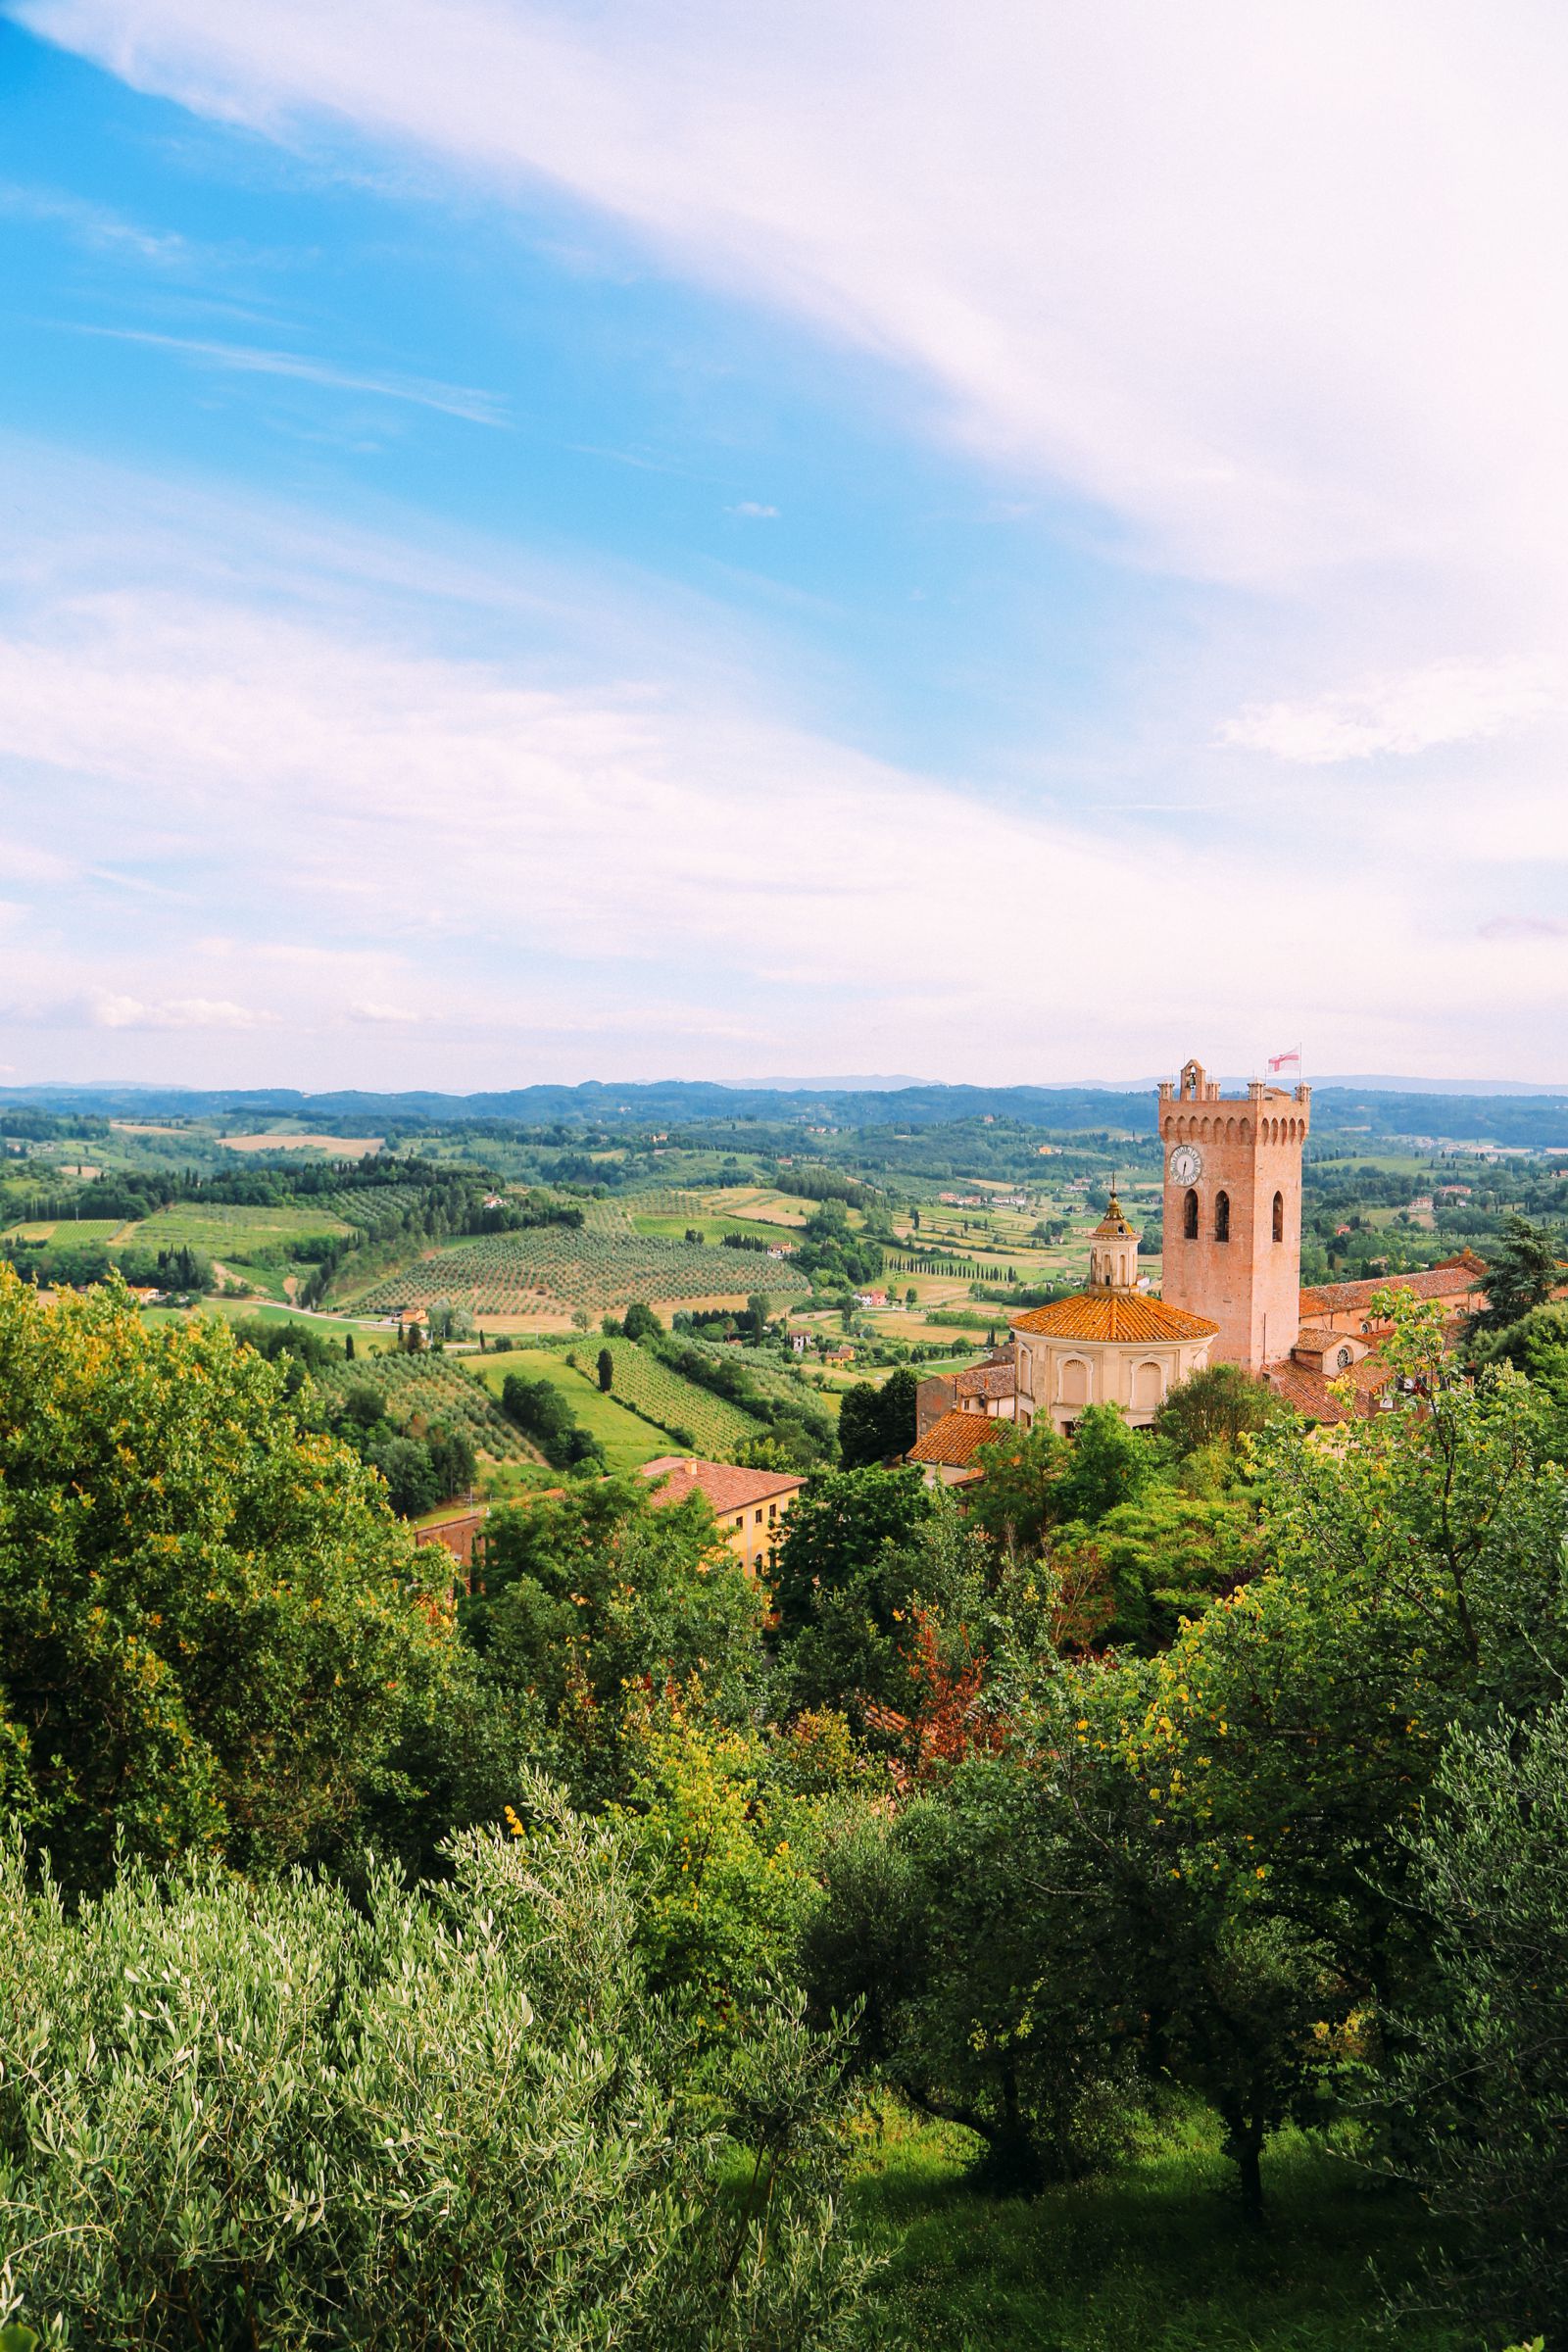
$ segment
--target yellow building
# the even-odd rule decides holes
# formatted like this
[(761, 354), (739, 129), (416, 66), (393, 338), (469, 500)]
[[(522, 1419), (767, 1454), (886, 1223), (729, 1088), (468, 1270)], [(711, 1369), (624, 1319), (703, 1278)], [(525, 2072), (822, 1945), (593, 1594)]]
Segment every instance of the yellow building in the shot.
[(660, 1457), (641, 1465), (641, 1475), (652, 1483), (652, 1501), (657, 1508), (682, 1502), (695, 1493), (705, 1495), (731, 1549), (752, 1574), (769, 1574), (788, 1515), (805, 1482), (802, 1477), (748, 1469), (683, 1456)]

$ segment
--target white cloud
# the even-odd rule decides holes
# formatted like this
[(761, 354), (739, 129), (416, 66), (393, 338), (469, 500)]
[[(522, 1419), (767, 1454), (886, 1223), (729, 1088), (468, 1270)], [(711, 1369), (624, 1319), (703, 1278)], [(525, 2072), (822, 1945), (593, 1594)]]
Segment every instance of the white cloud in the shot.
[(228, 372), (285, 377), (331, 389), (367, 394), (422, 407), (495, 428), (507, 426), (506, 405), (500, 396), (480, 390), (396, 374), (371, 374), (336, 367), (283, 351), (176, 336), (154, 331), (72, 323), (73, 332), (159, 348), (199, 365)]
[(1404, 759), (1436, 748), (1499, 737), (1560, 707), (1562, 698), (1537, 669), (1517, 662), (1489, 664), (1438, 664), (1399, 678), (1383, 679), (1353, 692), (1340, 692), (1312, 701), (1250, 705), (1219, 730), (1222, 744), (1263, 752), (1290, 763), (1319, 766), (1389, 755)]
[[(1473, 822), (1472, 802), (1359, 830), (1356, 795), (1326, 772), (1312, 826), (1285, 863), (1266, 812), (1200, 834), (1183, 810), (1062, 817), (1028, 801), (876, 760), (781, 711), (765, 677), (671, 601), (609, 638), (595, 583), (534, 576), (511, 549), (492, 573), (410, 546), (294, 532), (278, 514), (182, 505), (167, 488), (94, 475), (75, 495), (36, 464), (14, 470), (40, 490), (12, 538), (0, 620), (0, 778), (17, 906), (5, 963), (13, 1034), (33, 1037), (34, 1075), (99, 1074), (107, 1031), (127, 1074), (262, 1082), (498, 1084), (535, 1076), (741, 1074), (760, 1066), (918, 1066), (950, 1077), (1125, 1076), (1193, 1051), (1243, 1063), (1272, 1035), (1304, 1033), (1319, 1062), (1440, 1070), (1455, 1059), (1509, 1075), (1555, 1075), (1568, 971), (1524, 969), (1476, 934), (1472, 885), (1444, 827)], [(1398, 992), (1367, 992), (1360, 950), (1369, 905)], [(93, 867), (51, 864), (64, 838), (93, 844)]]
[(151, 231), (97, 203), (61, 190), (18, 183), (0, 183), (0, 214), (58, 226), (74, 242), (88, 250), (122, 255), (157, 268), (183, 267), (192, 257), (188, 241), (178, 233)]
[(1096, 11), (1058, 0), (864, 0), (851, 13), (833, 0), (660, 0), (568, 13), (539, 0), (263, 0), (239, 10), (194, 0), (21, 0), (22, 21), (146, 87), (289, 141), (365, 138), (516, 199), (541, 181), (567, 192), (677, 268), (808, 319), (817, 329), (916, 372), (949, 426), (994, 456), (1054, 474), (1125, 517), (1152, 557), (1218, 577), (1279, 583), (1321, 564), (1435, 562), (1516, 592), (1521, 569), (1561, 587), (1568, 527), (1568, 460), (1559, 426), (1568, 396), (1568, 169), (1558, 128), (1568, 71), (1568, 18), (1540, 0), (1486, 17), (1457, 0), (1260, 11), (1248, 0), (1139, 1)]
[(150, 1004), (124, 994), (103, 994), (89, 1001), (88, 1017), (95, 1027), (111, 1030), (241, 1030), (273, 1024), (276, 1014), (228, 1002), (200, 999), (175, 999)]
[(405, 1007), (381, 1003), (360, 1001), (350, 1004), (348, 1017), (353, 1021), (377, 1026), (416, 1026), (422, 1017), (418, 1012)]
[(760, 519), (777, 519), (780, 510), (775, 506), (750, 501), (746, 501), (727, 507), (726, 512), (739, 517)]

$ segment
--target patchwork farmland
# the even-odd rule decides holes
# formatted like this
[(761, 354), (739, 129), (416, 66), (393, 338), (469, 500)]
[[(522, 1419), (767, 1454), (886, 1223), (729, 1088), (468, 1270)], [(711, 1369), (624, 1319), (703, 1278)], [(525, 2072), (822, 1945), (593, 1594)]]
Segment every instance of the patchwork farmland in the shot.
[(431, 1254), (374, 1284), (353, 1302), (357, 1311), (388, 1313), (446, 1300), (485, 1316), (567, 1315), (579, 1309), (595, 1316), (631, 1304), (716, 1298), (743, 1298), (757, 1286), (782, 1298), (807, 1293), (809, 1284), (782, 1263), (659, 1237), (550, 1227), (487, 1237)]
[(328, 1210), (300, 1206), (245, 1206), (205, 1201), (176, 1203), (119, 1231), (120, 1241), (157, 1250), (188, 1247), (214, 1256), (245, 1258), (261, 1250), (285, 1250), (302, 1240), (347, 1236), (351, 1228)]
[(765, 1433), (763, 1424), (731, 1402), (690, 1382), (632, 1341), (611, 1340), (602, 1342), (582, 1360), (585, 1365), (596, 1359), (601, 1346), (609, 1350), (613, 1362), (612, 1396), (702, 1453), (720, 1457), (744, 1446)]
[(406, 1422), (416, 1415), (427, 1425), (438, 1423), (466, 1434), (477, 1452), (495, 1461), (537, 1461), (538, 1455), (488, 1392), (455, 1360), (442, 1354), (387, 1352), (313, 1371), (312, 1378), (326, 1395), (342, 1399), (355, 1387), (372, 1388), (393, 1419)]

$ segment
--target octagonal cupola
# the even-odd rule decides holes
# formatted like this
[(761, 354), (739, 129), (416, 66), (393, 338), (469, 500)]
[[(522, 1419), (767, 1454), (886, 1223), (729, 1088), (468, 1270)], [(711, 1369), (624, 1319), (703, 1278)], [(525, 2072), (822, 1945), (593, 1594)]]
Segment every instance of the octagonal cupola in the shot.
[(1139, 1232), (1127, 1221), (1113, 1188), (1104, 1217), (1091, 1236), (1089, 1283), (1091, 1290), (1132, 1291), (1139, 1285), (1137, 1263)]

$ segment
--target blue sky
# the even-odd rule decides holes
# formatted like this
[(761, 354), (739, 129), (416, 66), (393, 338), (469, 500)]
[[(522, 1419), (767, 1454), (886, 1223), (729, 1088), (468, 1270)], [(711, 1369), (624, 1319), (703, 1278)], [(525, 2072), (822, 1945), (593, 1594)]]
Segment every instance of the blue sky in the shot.
[(0, 1058), (6, 1076), (469, 1087), (558, 1078), (888, 1069), (986, 1080), (1128, 1076), (1197, 1052), (1234, 1067), (1302, 1037), (1310, 1066), (1567, 1080), (1564, 743), (1568, 335), (1560, 121), (1568, 33), (1551, 11), (1328, 5), (1306, 18), (1238, 7), (938, 5), (493, 0), (20, 0), (0, 22)]

